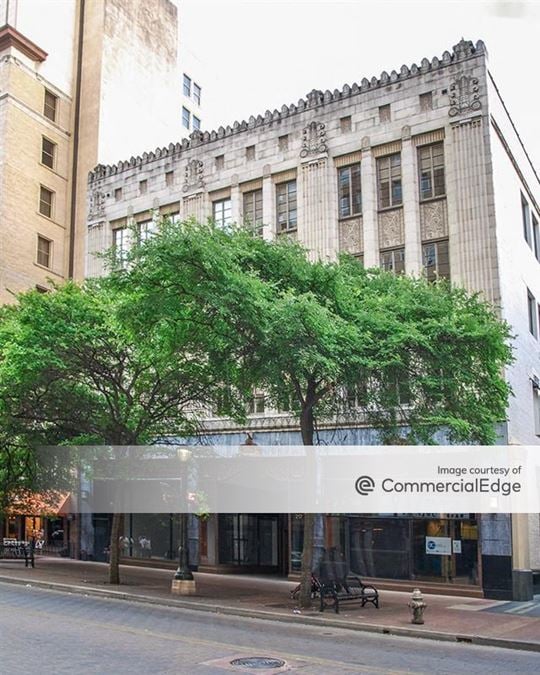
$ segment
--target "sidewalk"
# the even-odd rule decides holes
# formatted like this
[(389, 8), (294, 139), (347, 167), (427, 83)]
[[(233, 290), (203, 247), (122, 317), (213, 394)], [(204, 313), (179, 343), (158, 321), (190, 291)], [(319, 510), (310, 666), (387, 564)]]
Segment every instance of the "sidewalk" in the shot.
[[(425, 625), (417, 626), (410, 623), (409, 602), (411, 594), (394, 591), (380, 591), (381, 605), (379, 611), (372, 606), (344, 605), (338, 616), (331, 609), (320, 614), (315, 603), (314, 609), (295, 613), (296, 603), (289, 598), (289, 591), (297, 584), (278, 578), (241, 575), (225, 575), (196, 573), (197, 596), (184, 598), (171, 595), (170, 588), (173, 571), (147, 567), (121, 566), (122, 585), (112, 588), (107, 582), (107, 564), (44, 557), (36, 559), (36, 569), (27, 569), (19, 562), (0, 560), (0, 582), (18, 583), (155, 604), (276, 620), (436, 639), (466, 642), (540, 651), (540, 601), (523, 607), (501, 602), (481, 599), (426, 594), (424, 598), (428, 606), (425, 615)], [(530, 609), (538, 616), (529, 616), (505, 612), (507, 605), (514, 612)]]

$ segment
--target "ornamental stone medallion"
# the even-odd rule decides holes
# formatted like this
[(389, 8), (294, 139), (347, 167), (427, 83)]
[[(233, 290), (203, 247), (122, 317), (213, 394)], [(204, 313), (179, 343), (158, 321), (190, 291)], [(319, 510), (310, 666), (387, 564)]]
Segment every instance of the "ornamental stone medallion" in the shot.
[(182, 191), (186, 192), (197, 189), (203, 190), (205, 186), (204, 177), (204, 166), (202, 161), (195, 159), (191, 159), (185, 167), (184, 180)]
[(448, 113), (451, 117), (470, 111), (474, 112), (481, 109), (481, 102), (479, 98), (479, 82), (477, 78), (463, 74), (460, 74), (450, 86), (449, 91), (449, 103), (450, 105)]
[(325, 124), (315, 121), (313, 121), (304, 128), (302, 134), (302, 146), (300, 154), (300, 158), (305, 158), (311, 155), (315, 155), (324, 154), (328, 152)]

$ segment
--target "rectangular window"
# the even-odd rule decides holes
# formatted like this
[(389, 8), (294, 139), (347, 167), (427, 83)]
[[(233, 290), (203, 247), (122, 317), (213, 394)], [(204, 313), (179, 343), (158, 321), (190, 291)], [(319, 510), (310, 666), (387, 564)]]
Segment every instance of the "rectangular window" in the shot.
[(114, 191), (114, 197), (116, 202), (118, 202), (122, 200), (122, 188), (120, 187), (121, 188), (116, 188)]
[(138, 228), (139, 242), (142, 243), (149, 239), (156, 231), (156, 222), (152, 219), (147, 220), (138, 223)]
[(527, 298), (528, 314), (529, 330), (531, 334), (535, 337), (537, 337), (537, 311), (536, 302), (535, 298), (527, 288)]
[(113, 229), (113, 244), (115, 260), (119, 265), (123, 266), (125, 263), (129, 249), (129, 233), (128, 228), (125, 227)]
[(347, 133), (351, 131), (352, 129), (352, 120), (351, 116), (348, 116), (340, 118), (340, 127), (341, 133)]
[(442, 278), (450, 279), (449, 254), (449, 243), (447, 239), (435, 242), (425, 243), (422, 248), (424, 273), (428, 281), (435, 281)]
[(425, 111), (432, 110), (433, 108), (432, 92), (425, 92), (427, 93), (420, 94), (419, 98), (420, 106), (420, 111)]
[(182, 109), (182, 123), (185, 128), (188, 129), (190, 128), (190, 124), (191, 114), (189, 110), (183, 106)]
[(230, 225), (232, 221), (232, 217), (231, 198), (214, 201), (213, 204), (213, 218), (216, 226), (223, 229)]
[(246, 159), (247, 161), (251, 161), (255, 160), (256, 153), (255, 152), (255, 145), (251, 145), (251, 146), (246, 147)]
[(346, 167), (343, 167), (338, 170), (338, 189), (339, 211), (339, 219), (361, 214), (362, 210), (361, 175), (361, 167), (360, 162)]
[(401, 156), (399, 152), (391, 155), (377, 159), (377, 173), (378, 195), (379, 209), (387, 208), (397, 206), (402, 204)]
[(420, 199), (421, 201), (445, 195), (445, 180), (444, 153), (443, 142), (418, 148), (419, 185), (420, 189)]
[(43, 215), (49, 218), (53, 217), (54, 196), (54, 192), (43, 186), (40, 186), (39, 212)]
[(263, 203), (263, 196), (262, 189), (255, 190), (243, 193), (243, 219), (245, 224), (253, 228), (256, 233), (260, 236), (262, 236)]
[(288, 135), (283, 135), (279, 137), (278, 138), (278, 149), (283, 152), (288, 150)]
[(265, 399), (264, 395), (256, 394), (251, 399), (248, 408), (248, 414), (264, 414), (265, 410)]
[(44, 104), (43, 113), (45, 117), (54, 122), (55, 122), (57, 117), (58, 97), (51, 92), (45, 88), (44, 97)]
[(201, 120), (197, 117), (194, 114), (192, 119), (193, 123), (193, 129), (196, 130), (200, 130), (201, 126)]
[(388, 271), (397, 274), (403, 274), (405, 271), (405, 249), (403, 248), (394, 249), (380, 252), (380, 261), (381, 267), (384, 271)]
[(535, 256), (539, 262), (540, 260), (540, 230), (538, 221), (534, 214), (532, 214), (532, 226), (534, 249)]
[(183, 77), (183, 94), (188, 97), (192, 96), (191, 95), (191, 79), (188, 75), (184, 74)]
[(523, 233), (525, 240), (530, 247), (531, 245), (531, 235), (530, 216), (530, 212), (529, 205), (522, 193), (521, 196), (521, 205), (522, 215), (523, 229)]
[(51, 268), (51, 262), (52, 242), (48, 239), (38, 234), (37, 241), (37, 263), (44, 267)]
[(146, 179), (139, 181), (139, 195), (143, 195), (147, 194), (148, 188), (148, 181)]
[(293, 231), (297, 229), (297, 192), (296, 179), (288, 182), (276, 184), (276, 201), (277, 223), (277, 233), (289, 231)]
[(224, 168), (224, 155), (220, 155), (215, 157), (215, 166), (216, 170), (220, 170)]
[(193, 98), (196, 104), (199, 105), (201, 104), (201, 88), (198, 84), (194, 83), (193, 84)]
[(174, 171), (169, 171), (165, 173), (165, 178), (166, 186), (171, 188), (174, 184)]
[(380, 106), (379, 109), (379, 119), (381, 123), (391, 122), (391, 111), (390, 104), (385, 104), (387, 105)]
[(52, 169), (56, 168), (55, 167), (56, 161), (56, 153), (57, 145), (48, 139), (42, 136), (42, 145), (41, 160), (42, 164)]

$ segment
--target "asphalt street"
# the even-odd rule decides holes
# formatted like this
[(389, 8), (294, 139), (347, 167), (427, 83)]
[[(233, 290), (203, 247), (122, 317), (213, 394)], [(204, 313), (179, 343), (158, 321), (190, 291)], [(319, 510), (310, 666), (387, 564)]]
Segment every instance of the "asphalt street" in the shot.
[(540, 654), (496, 648), (372, 634), (218, 615), (204, 612), (173, 609), (0, 583), (0, 671), (5, 675), (23, 672), (50, 673), (93, 673), (117, 675), (124, 673), (168, 673), (198, 675), (237, 673), (270, 673), (284, 670), (248, 670), (232, 666), (230, 662), (236, 658), (262, 656), (280, 659), (291, 672), (331, 675), (349, 673), (481, 674), (540, 673)]

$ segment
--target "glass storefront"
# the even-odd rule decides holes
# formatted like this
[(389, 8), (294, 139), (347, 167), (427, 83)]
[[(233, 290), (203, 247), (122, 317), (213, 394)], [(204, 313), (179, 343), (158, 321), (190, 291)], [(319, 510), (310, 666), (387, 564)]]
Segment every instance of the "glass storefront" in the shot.
[[(324, 516), (324, 548), (334, 548), (345, 557), (352, 572), (366, 578), (371, 577), (401, 580), (421, 580), (447, 583), (478, 584), (478, 525), (474, 514), (428, 514), (420, 515), (387, 514), (381, 515)], [(301, 514), (292, 514), (291, 519), (290, 558), (290, 572), (300, 573), (303, 541), (303, 518)]]
[(351, 570), (362, 576), (395, 579), (416, 579), (465, 584), (478, 584), (478, 526), (473, 514), (455, 514), (451, 517), (440, 514), (433, 514), (422, 517), (407, 516), (381, 517), (347, 516), (349, 539), (347, 549)]

